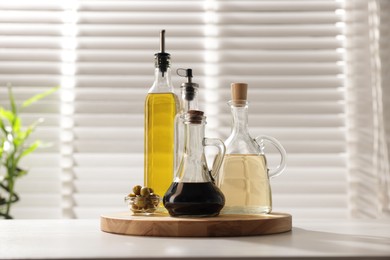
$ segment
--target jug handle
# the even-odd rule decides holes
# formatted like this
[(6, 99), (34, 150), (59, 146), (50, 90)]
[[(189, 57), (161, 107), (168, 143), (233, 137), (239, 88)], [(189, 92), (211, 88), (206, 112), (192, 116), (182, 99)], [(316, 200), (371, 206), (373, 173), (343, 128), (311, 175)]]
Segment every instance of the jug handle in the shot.
[(259, 146), (261, 151), (263, 151), (264, 147), (264, 141), (268, 141), (269, 142), (276, 147), (279, 152), (281, 156), (281, 159), (279, 164), (276, 168), (272, 169), (268, 169), (268, 175), (270, 178), (275, 177), (281, 174), (284, 170), (286, 166), (286, 152), (284, 148), (278, 140), (270, 136), (269, 136), (261, 135), (263, 136), (259, 136), (254, 139), (255, 141)]
[(216, 138), (204, 138), (203, 141), (204, 146), (214, 146), (218, 148), (218, 153), (215, 157), (213, 164), (212, 170), (208, 172), (210, 172), (210, 177), (212, 177), (213, 182), (217, 177), (219, 170), (222, 164), (223, 160), (226, 150), (226, 148), (224, 144), (220, 139)]

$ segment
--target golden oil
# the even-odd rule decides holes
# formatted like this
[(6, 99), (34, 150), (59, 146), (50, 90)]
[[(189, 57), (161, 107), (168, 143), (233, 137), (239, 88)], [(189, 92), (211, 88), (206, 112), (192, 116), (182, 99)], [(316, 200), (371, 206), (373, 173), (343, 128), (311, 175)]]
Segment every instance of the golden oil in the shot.
[(269, 182), (267, 164), (266, 159), (264, 155), (250, 154), (229, 154), (225, 156), (220, 172), (219, 186), (225, 196), (225, 206), (222, 211), (223, 213), (244, 214), (258, 214), (269, 213), (272, 208), (271, 188)]
[(168, 189), (173, 179), (174, 165), (174, 121), (177, 111), (177, 96), (173, 93), (149, 93), (146, 98), (145, 103), (145, 147), (144, 154), (145, 158), (144, 163), (144, 178), (145, 186), (153, 188), (155, 193), (162, 197)]

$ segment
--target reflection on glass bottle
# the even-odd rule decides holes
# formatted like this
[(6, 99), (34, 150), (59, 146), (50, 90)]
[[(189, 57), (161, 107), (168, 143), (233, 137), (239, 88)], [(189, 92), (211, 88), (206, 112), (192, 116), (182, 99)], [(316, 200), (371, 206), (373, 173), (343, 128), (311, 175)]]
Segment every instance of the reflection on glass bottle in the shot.
[[(218, 185), (224, 194), (226, 199), (225, 207), (222, 212), (226, 214), (262, 214), (271, 212), (272, 208), (272, 197), (269, 179), (281, 173), (285, 167), (285, 159), (286, 155), (283, 147), (275, 138), (267, 136), (260, 136), (253, 140), (248, 131), (248, 113), (247, 90), (247, 84), (243, 83), (232, 83), (232, 100), (228, 102), (231, 108), (233, 123), (231, 134), (225, 142), (226, 148), (226, 153), (218, 180)], [(274, 169), (268, 169), (266, 158), (264, 154), (264, 142), (269, 142), (277, 148), (281, 155), (281, 161), (279, 166)]]
[(178, 108), (178, 101), (177, 97), (174, 93), (173, 86), (171, 82), (170, 60), (170, 56), (165, 50), (164, 35), (165, 31), (161, 31), (161, 51), (155, 55), (155, 80), (153, 85), (149, 91), (145, 101), (145, 123), (144, 178), (144, 182), (145, 186), (153, 188), (156, 194), (164, 194), (171, 182), (174, 170), (174, 121)]
[[(218, 187), (214, 185), (213, 181), (216, 177), (220, 168), (225, 151), (225, 147), (222, 141), (218, 139), (204, 138), (205, 126), (205, 118), (202, 111), (191, 110), (183, 115), (184, 129), (184, 138), (185, 136), (184, 148), (174, 180), (163, 198), (163, 202), (170, 215), (176, 217), (201, 217), (214, 216), (218, 215), (223, 206), (225, 201), (224, 196)], [(213, 169), (210, 171), (207, 165), (204, 150), (204, 146), (216, 146), (219, 151), (218, 155), (215, 157)]]

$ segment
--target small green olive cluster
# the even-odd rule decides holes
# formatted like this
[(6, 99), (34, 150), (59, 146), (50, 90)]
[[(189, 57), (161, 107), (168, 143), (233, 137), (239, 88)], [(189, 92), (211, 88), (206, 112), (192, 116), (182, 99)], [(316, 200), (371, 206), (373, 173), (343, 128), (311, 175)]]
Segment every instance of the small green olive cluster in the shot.
[(139, 185), (137, 185), (133, 187), (133, 192), (128, 195), (125, 199), (129, 204), (131, 210), (135, 213), (154, 213), (157, 208), (160, 201), (160, 197), (156, 194), (154, 194), (154, 192), (152, 188), (146, 187), (142, 187)]

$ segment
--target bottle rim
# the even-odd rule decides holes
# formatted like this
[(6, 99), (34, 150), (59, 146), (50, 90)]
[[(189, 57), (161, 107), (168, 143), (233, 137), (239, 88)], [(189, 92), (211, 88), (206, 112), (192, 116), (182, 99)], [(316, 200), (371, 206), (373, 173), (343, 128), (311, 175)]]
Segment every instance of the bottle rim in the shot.
[(249, 103), (247, 100), (231, 100), (227, 102), (229, 106), (240, 107), (247, 107)]
[(191, 124), (201, 124), (206, 123), (206, 116), (204, 116), (204, 112), (203, 111), (195, 110), (189, 110), (188, 112), (183, 115), (182, 116), (183, 120), (184, 118), (184, 123)]

